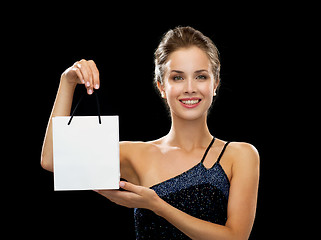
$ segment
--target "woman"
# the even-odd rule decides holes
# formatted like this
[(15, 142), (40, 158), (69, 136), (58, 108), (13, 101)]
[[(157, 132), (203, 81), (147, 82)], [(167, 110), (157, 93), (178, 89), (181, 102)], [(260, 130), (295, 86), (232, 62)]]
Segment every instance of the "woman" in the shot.
[[(155, 83), (171, 114), (171, 128), (168, 134), (161, 138), (150, 142), (120, 142), (120, 153), (121, 177), (129, 181), (121, 181), (119, 186), (126, 191), (112, 190), (101, 190), (97, 192), (117, 204), (131, 208), (135, 208), (135, 226), (137, 239), (244, 239), (248, 239), (254, 221), (256, 208), (259, 176), (259, 155), (255, 148), (250, 144), (238, 142), (227, 142), (216, 138), (211, 135), (207, 125), (207, 115), (219, 85), (220, 64), (216, 47), (211, 40), (198, 31), (190, 27), (178, 27), (170, 31), (164, 36), (155, 53)], [(84, 84), (89, 95), (100, 86), (99, 72), (93, 60), (82, 60), (77, 62), (62, 74), (56, 99), (49, 122), (43, 146), (41, 163), (44, 168), (52, 172), (52, 126), (51, 119), (55, 116), (68, 116), (70, 112), (74, 90), (77, 84)]]

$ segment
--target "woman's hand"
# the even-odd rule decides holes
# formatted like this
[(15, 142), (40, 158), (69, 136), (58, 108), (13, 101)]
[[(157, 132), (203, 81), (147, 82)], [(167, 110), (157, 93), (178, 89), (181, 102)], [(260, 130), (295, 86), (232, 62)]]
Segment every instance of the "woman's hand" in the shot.
[(87, 94), (92, 94), (94, 90), (99, 88), (100, 84), (99, 76), (99, 72), (94, 61), (92, 60), (88, 60), (82, 59), (82, 60), (75, 62), (72, 66), (65, 70), (63, 74), (62, 75), (62, 80), (64, 80), (70, 84), (73, 85), (80, 84), (84, 84), (87, 90)]
[(123, 189), (127, 191), (111, 190), (95, 190), (100, 194), (116, 204), (130, 208), (143, 208), (151, 210), (156, 212), (158, 206), (161, 199), (157, 195), (154, 190), (145, 187), (132, 184), (132, 183), (121, 181), (119, 185)]

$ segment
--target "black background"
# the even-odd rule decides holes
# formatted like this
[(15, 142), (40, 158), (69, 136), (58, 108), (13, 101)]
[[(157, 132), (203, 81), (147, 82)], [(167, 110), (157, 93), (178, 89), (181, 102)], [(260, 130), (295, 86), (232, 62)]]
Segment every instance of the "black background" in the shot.
[[(291, 177), (292, 167), (298, 164), (299, 160), (291, 156), (296, 133), (293, 128), (296, 109), (299, 104), (295, 88), (301, 80), (296, 71), (298, 54), (295, 50), (299, 42), (296, 36), (304, 34), (299, 15), (284, 15), (284, 9), (259, 7), (252, 11), (227, 11), (223, 14), (217, 15), (216, 9), (211, 16), (203, 17), (206, 9), (199, 11), (193, 8), (186, 12), (189, 18), (181, 18), (180, 11), (165, 8), (160, 13), (152, 12), (148, 15), (137, 11), (123, 12), (122, 8), (103, 10), (88, 16), (87, 12), (98, 8), (88, 8), (81, 6), (80, 10), (69, 6), (52, 9), (48, 5), (40, 12), (21, 19), (18, 24), (9, 30), (15, 36), (11, 43), (12, 48), (11, 71), (18, 83), (14, 93), (18, 101), (14, 106), (13, 121), (19, 133), (8, 138), (13, 156), (14, 172), (11, 180), (17, 180), (17, 185), (8, 190), (13, 193), (8, 205), (12, 210), (7, 222), (11, 225), (18, 226), (25, 235), (42, 235), (42, 229), (52, 236), (69, 236), (76, 237), (88, 235), (110, 239), (117, 233), (117, 239), (134, 239), (133, 210), (117, 206), (92, 191), (53, 192), (53, 175), (40, 167), (40, 156), (43, 138), (57, 90), (61, 73), (76, 61), (82, 59), (94, 59), (100, 71), (101, 85), (99, 92), (102, 115), (119, 115), (120, 127), (120, 140), (132, 140), (149, 141), (163, 136), (169, 131), (170, 123), (167, 112), (153, 85), (153, 54), (163, 34), (171, 28), (178, 26), (192, 26), (211, 38), (219, 49), (221, 62), (221, 87), (208, 120), (208, 124), (212, 134), (224, 140), (249, 142), (258, 149), (261, 159), (261, 170), (257, 214), (250, 239), (261, 239), (280, 235), (289, 236), (284, 222), (292, 219), (292, 210), (293, 192), (296, 180)], [(94, 98), (86, 97), (78, 112), (79, 115), (96, 115)], [(75, 100), (85, 91), (83, 86), (77, 86)]]

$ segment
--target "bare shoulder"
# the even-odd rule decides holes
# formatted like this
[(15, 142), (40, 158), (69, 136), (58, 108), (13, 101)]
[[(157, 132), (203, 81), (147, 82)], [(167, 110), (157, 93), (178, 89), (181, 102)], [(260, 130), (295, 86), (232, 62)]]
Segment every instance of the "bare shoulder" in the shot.
[(230, 150), (234, 152), (243, 156), (243, 155), (255, 157), (255, 156), (258, 157), (259, 155), (258, 150), (251, 144), (244, 142), (232, 142), (228, 145), (230, 146)]
[(127, 150), (134, 149), (138, 147), (141, 147), (143, 143), (144, 142), (136, 141), (121, 141), (120, 143), (120, 147), (121, 149), (126, 151)]
[(258, 168), (260, 159), (258, 151), (253, 145), (248, 143), (242, 142), (231, 142), (229, 145), (229, 154), (233, 159), (233, 165), (237, 166), (244, 167)]
[(121, 141), (120, 144), (120, 148), (126, 150), (132, 150), (130, 151), (137, 150), (146, 150), (148, 148), (152, 148), (156, 145), (157, 145), (156, 141), (145, 142), (141, 141)]
[(136, 141), (123, 141), (121, 142), (120, 143), (120, 155), (123, 156), (130, 156), (134, 154), (136, 154), (142, 150), (145, 146), (144, 142)]
[(156, 150), (157, 142), (155, 141), (148, 142), (136, 141), (123, 141), (121, 142), (120, 143), (120, 154), (122, 159), (122, 157), (129, 158), (135, 158), (135, 156), (146, 154), (152, 152)]

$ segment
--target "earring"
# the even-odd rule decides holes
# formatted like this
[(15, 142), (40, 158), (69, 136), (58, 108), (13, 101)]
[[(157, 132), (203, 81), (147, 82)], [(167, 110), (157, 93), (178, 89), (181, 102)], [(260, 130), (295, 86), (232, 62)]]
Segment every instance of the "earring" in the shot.
[(165, 98), (165, 95), (163, 90), (161, 93), (161, 97), (164, 98)]
[(214, 94), (215, 97), (217, 95), (215, 91)]

